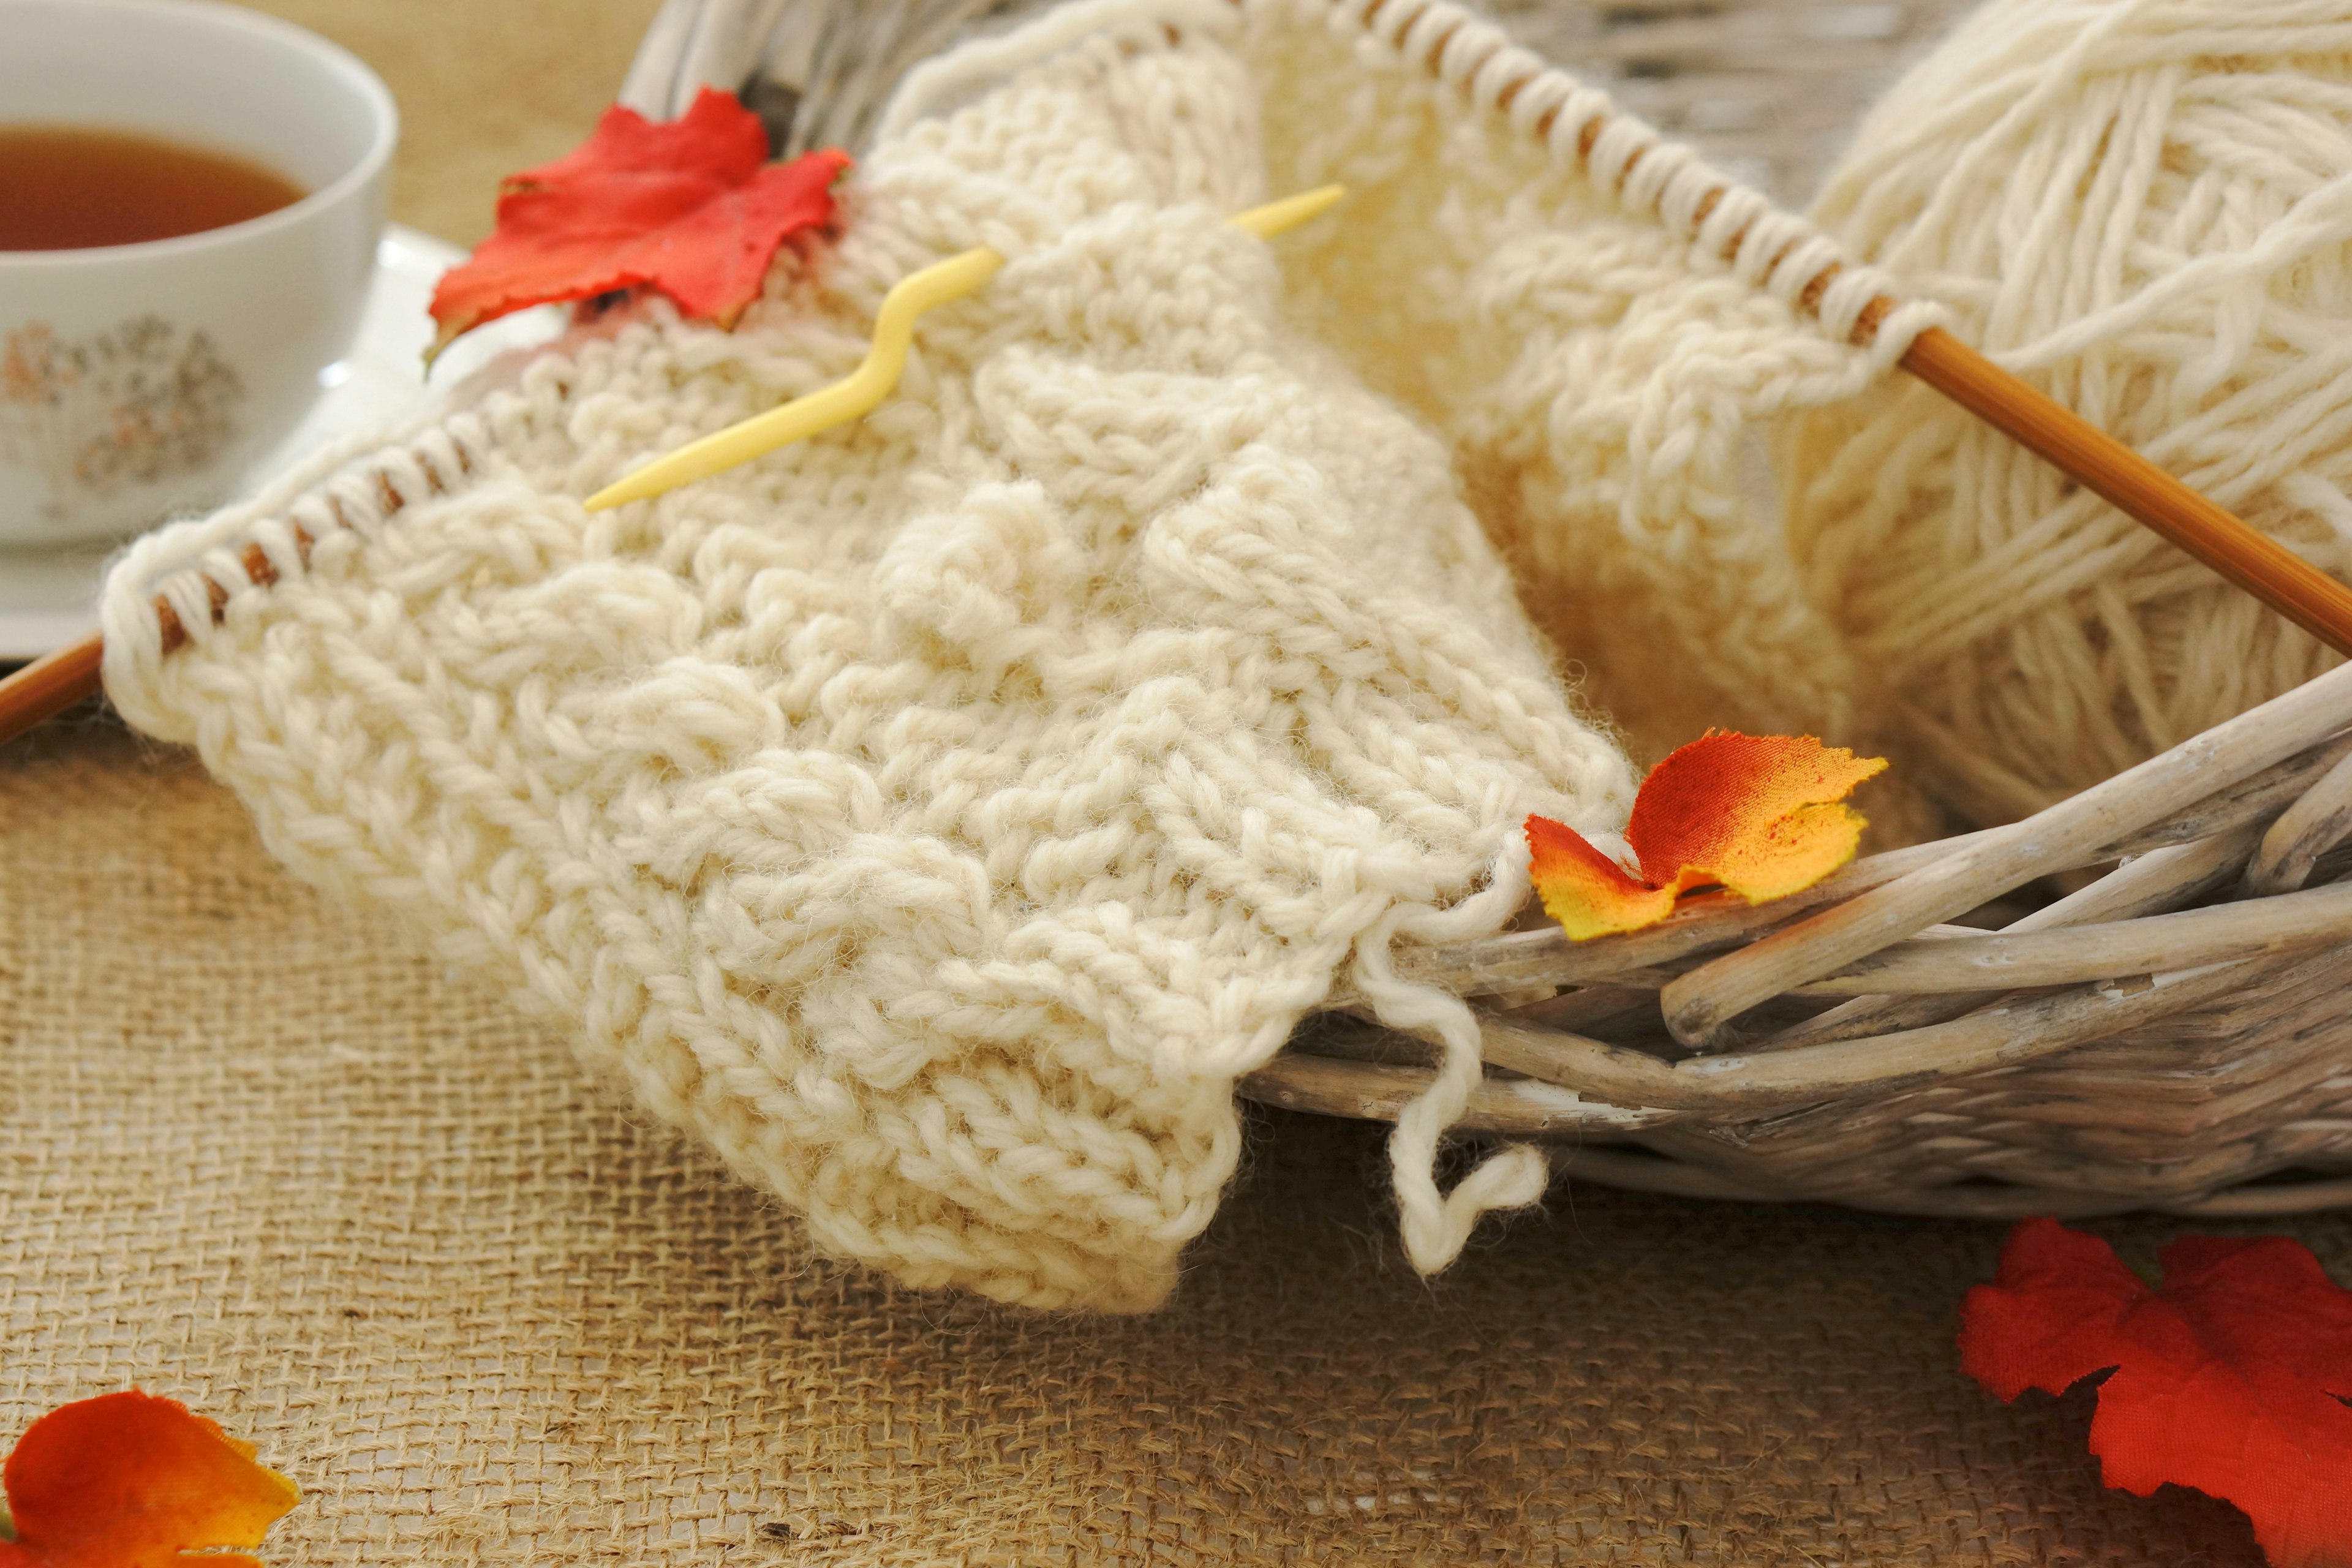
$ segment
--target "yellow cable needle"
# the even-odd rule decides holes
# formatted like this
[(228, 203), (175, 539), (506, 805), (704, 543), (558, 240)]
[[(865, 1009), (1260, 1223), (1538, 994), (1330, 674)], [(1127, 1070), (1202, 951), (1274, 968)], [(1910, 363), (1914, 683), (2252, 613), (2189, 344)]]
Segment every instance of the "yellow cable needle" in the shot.
[[(840, 381), (694, 442), (647, 464), (586, 500), (585, 509), (593, 512), (663, 494), (865, 416), (890, 394), (903, 369), (917, 317), (932, 308), (973, 293), (1005, 263), (1000, 252), (982, 246), (909, 274), (887, 292), (877, 316), (872, 347), (856, 370)], [(1250, 209), (1227, 219), (1232, 226), (1265, 239), (1305, 223), (1336, 205), (1345, 195), (1345, 187), (1333, 184)]]

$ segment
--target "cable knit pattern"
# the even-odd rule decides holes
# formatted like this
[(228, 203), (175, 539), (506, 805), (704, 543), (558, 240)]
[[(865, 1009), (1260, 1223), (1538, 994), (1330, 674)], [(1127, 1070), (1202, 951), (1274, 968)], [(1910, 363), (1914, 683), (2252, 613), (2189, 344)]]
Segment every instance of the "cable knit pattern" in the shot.
[[(1252, 0), (1247, 56), (1262, 89), (1269, 178), (1278, 190), (1344, 180), (1352, 192), (1343, 220), (1300, 235), (1293, 308), (1318, 336), (1341, 347), (1369, 383), (1410, 405), (1447, 440), (1474, 501), (1514, 564), (1526, 604), (1544, 630), (1591, 677), (1589, 692), (1654, 757), (1717, 724), (1858, 739), (1876, 717), (1856, 700), (1856, 670), (1826, 606), (1811, 598), (1785, 543), (1768, 447), (1791, 420), (1872, 388), (1942, 307), (1903, 301), (1891, 278), (1843, 256), (1821, 234), (1447, 0)], [(1864, 346), (1851, 342), (1879, 299), (1895, 302)]]
[[(1595, 832), (1621, 823), (1632, 781), (1615, 747), (1575, 717), (1456, 483), (1445, 446), (1285, 321), (1276, 252), (1221, 221), (1265, 195), (1256, 90), (1223, 15), (1161, 20), (1105, 11), (1099, 24), (940, 116), (909, 118), (863, 163), (838, 247), (785, 261), (735, 332), (679, 322), (654, 305), (575, 337), (400, 446), (139, 543), (110, 577), (105, 603), (109, 692), (142, 729), (197, 745), (298, 873), (345, 897), (387, 902), (575, 1028), (586, 1057), (804, 1214), (821, 1243), (925, 1286), (957, 1284), (1024, 1303), (1140, 1310), (1160, 1300), (1239, 1155), (1232, 1088), (1343, 979), (1382, 1016), (1436, 1043), (1444, 1069), (1393, 1144), (1407, 1250), (1429, 1268), (1452, 1258), (1481, 1209), (1538, 1195), (1540, 1162), (1506, 1150), (1441, 1194), (1431, 1163), (1478, 1069), (1475, 1026), (1459, 999), (1396, 978), (1392, 949), (1502, 930), (1526, 895), (1520, 818), (1537, 809)], [(982, 242), (1011, 259), (980, 295), (926, 317), (899, 392), (866, 420), (653, 502), (589, 516), (577, 500), (658, 452), (814, 388), (856, 364), (883, 292), (908, 270)], [(167, 656), (159, 593), (189, 641)]]

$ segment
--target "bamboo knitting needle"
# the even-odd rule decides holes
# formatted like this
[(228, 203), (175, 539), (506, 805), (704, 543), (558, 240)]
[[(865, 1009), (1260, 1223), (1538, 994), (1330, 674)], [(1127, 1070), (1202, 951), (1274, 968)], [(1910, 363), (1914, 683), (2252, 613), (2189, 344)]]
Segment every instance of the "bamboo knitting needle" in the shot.
[(1899, 362), (1902, 367), (1961, 407), (2008, 435), (2135, 519), (2340, 653), (2352, 657), (2352, 589), (2016, 376), (2001, 369), (1939, 327), (1920, 332)]
[(76, 643), (45, 656), (0, 680), (0, 743), (15, 739), (100, 691), (103, 647), (100, 634), (93, 633)]
[[(1900, 361), (1902, 367), (1962, 407), (2011, 437), (2337, 651), (2352, 658), (2352, 591), (2136, 452), (1937, 328), (1922, 332)], [(0, 679), (0, 744), (99, 690), (100, 641), (94, 636)]]

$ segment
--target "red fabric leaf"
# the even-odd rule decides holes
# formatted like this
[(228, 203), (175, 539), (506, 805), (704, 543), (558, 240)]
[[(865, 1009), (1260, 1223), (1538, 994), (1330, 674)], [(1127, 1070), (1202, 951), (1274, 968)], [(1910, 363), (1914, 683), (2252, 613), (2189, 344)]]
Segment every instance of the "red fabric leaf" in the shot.
[(765, 131), (759, 118), (725, 92), (704, 89), (684, 117), (657, 124), (622, 106), (608, 110), (587, 142), (563, 158), (509, 177), (502, 184), (495, 234), (439, 281), (430, 310), (441, 329), (435, 352), (476, 325), (529, 306), (646, 285), (666, 293), (688, 315), (728, 322), (758, 295), (767, 267), (783, 240), (796, 231), (829, 224), (834, 215), (833, 185), (851, 160), (828, 148), (783, 164), (768, 163)]
[(227, 1436), (217, 1425), (174, 1402), (133, 1390), (67, 1404), (28, 1427), (0, 1471), (16, 1540), (0, 1542), (1, 1568), (260, 1568), (254, 1557), (207, 1549), (258, 1546), (272, 1523), (299, 1501), (299, 1490), (285, 1478), (254, 1461), (252, 1447)]
[(2145, 1496), (2169, 1481), (2231, 1501), (2251, 1518), (2259, 1544), (2277, 1568), (2312, 1568), (2352, 1563), (2352, 1294), (2332, 1283), (2308, 1249), (2286, 1238), (2182, 1237), (2160, 1253), (2165, 1284), (2152, 1290), (2101, 1241), (2042, 1218), (2021, 1222), (2008, 1238), (1995, 1282), (1971, 1289), (1962, 1308), (1961, 1356), (1965, 1369), (2004, 1402), (2032, 1387), (2054, 1394), (2108, 1367), (2089, 1439), (2107, 1485)]

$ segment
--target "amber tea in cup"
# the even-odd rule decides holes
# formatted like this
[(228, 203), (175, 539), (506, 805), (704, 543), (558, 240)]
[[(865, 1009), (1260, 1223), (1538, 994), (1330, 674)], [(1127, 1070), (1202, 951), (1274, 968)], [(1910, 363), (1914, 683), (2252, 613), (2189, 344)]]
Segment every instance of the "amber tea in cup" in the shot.
[(292, 205), (308, 194), (283, 175), (253, 160), (149, 134), (79, 125), (0, 124), (0, 251), (47, 251), (133, 244), (172, 238), (241, 223)]
[(110, 537), (226, 500), (317, 402), (352, 342), (372, 282), (397, 112), (380, 79), (341, 48), (272, 17), (213, 0), (0, 0), (0, 551)]

